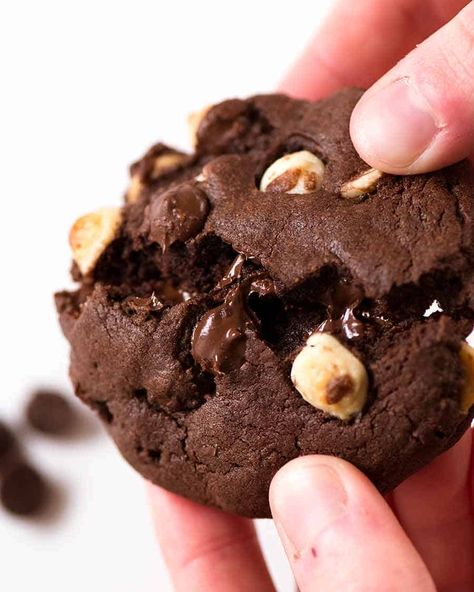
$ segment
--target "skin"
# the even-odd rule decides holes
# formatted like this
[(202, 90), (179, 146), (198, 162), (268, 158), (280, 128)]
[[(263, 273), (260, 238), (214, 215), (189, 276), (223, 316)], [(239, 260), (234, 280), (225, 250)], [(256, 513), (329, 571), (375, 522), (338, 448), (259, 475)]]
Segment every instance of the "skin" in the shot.
[[(378, 592), (466, 592), (474, 590), (473, 430), (468, 430), (458, 444), (399, 486), (388, 498), (383, 498), (363, 474), (342, 459), (313, 455), (292, 460), (277, 473), (270, 488), (270, 502), (275, 523), (301, 592), (325, 591)], [(372, 166), (396, 174), (409, 174), (433, 170), (473, 154), (474, 134), (474, 3), (456, 0), (344, 0), (336, 3), (334, 10), (282, 84), (280, 90), (299, 97), (316, 99), (327, 95), (344, 86), (361, 86), (369, 89), (354, 110), (351, 123), (352, 140), (364, 160)], [(150, 485), (150, 499), (158, 538), (176, 591), (197, 592), (208, 590), (230, 591), (274, 591), (251, 521), (207, 508)]]

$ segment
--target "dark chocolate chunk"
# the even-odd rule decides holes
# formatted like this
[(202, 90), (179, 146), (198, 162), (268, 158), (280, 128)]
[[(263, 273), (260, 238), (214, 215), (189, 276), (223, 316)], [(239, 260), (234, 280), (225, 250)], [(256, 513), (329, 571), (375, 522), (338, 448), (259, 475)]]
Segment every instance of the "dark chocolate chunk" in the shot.
[(349, 283), (345, 280), (341, 280), (337, 284), (321, 294), (321, 302), (327, 306), (327, 312), (328, 318), (319, 326), (318, 330), (320, 331), (343, 335), (349, 339), (354, 339), (363, 335), (364, 327), (364, 322), (355, 316), (355, 310), (361, 302), (363, 298), (363, 291), (359, 288)]
[(225, 373), (240, 367), (245, 357), (246, 339), (246, 332), (254, 327), (254, 323), (247, 309), (245, 302), (245, 295), (242, 289), (238, 288), (229, 293), (224, 303), (206, 313), (197, 324), (194, 330), (192, 340), (192, 349), (194, 358), (205, 370), (218, 373)]
[(218, 288), (223, 288), (233, 283), (236, 279), (240, 278), (242, 272), (243, 266), (246, 260), (245, 255), (239, 253), (234, 260), (224, 276), (222, 278), (217, 285)]
[(67, 433), (72, 429), (75, 422), (75, 414), (73, 409), (69, 402), (59, 393), (47, 391), (39, 391), (33, 394), (26, 408), (26, 416), (31, 426), (40, 431), (48, 434), (57, 435), (62, 435)]
[(209, 204), (205, 193), (195, 185), (189, 183), (166, 192), (155, 195), (150, 206), (150, 230), (149, 235), (152, 240), (158, 242), (164, 251), (176, 241), (184, 241), (196, 235), (204, 225), (209, 208)]
[(47, 498), (47, 487), (44, 480), (37, 471), (27, 464), (21, 463), (13, 466), (4, 477), (0, 484), (0, 499), (5, 509), (12, 513), (20, 515), (29, 515), (38, 513), (43, 507)]

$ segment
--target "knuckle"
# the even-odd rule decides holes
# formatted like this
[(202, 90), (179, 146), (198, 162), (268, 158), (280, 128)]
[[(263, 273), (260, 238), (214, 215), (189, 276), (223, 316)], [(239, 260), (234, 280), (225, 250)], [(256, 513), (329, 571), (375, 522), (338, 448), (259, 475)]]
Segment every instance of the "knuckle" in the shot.
[(451, 71), (456, 80), (469, 83), (471, 85), (474, 78), (474, 11), (467, 13), (460, 13), (452, 22), (450, 26), (449, 37), (446, 43), (440, 45), (440, 49), (443, 53), (446, 65)]
[(191, 573), (194, 568), (199, 565), (204, 566), (217, 562), (225, 562), (226, 556), (233, 556), (241, 550), (247, 548), (256, 543), (256, 534), (252, 531), (242, 533), (233, 533), (229, 535), (216, 536), (202, 541), (197, 545), (189, 549), (187, 553), (181, 558), (179, 569), (182, 574), (186, 572)]

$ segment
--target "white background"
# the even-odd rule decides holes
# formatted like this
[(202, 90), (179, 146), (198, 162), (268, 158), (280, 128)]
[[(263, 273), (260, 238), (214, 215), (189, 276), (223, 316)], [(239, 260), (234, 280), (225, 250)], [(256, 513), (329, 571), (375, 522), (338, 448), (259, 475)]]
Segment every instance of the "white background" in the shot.
[[(77, 216), (102, 205), (118, 203), (126, 183), (127, 166), (158, 138), (182, 147), (187, 145), (186, 114), (219, 99), (271, 90), (304, 45), (331, 2), (323, 0), (282, 2), (152, 1), (11, 0), (0, 3), (0, 167), (1, 175), (0, 262), (1, 266), (0, 323), (0, 416), (21, 425), (21, 404), (31, 387), (39, 384), (67, 386), (67, 348), (56, 323), (51, 293), (68, 285), (69, 254), (66, 240), (69, 226)], [(15, 519), (0, 510), (0, 587), (10, 592), (34, 590), (63, 591), (146, 592), (171, 590), (153, 536), (141, 479), (126, 465), (106, 438), (97, 433), (93, 438), (72, 440), (62, 446), (44, 437), (28, 436), (28, 453), (61, 488), (64, 504), (51, 518), (36, 523)], [(271, 566), (282, 591), (292, 589), (291, 578), (270, 521), (258, 525)]]

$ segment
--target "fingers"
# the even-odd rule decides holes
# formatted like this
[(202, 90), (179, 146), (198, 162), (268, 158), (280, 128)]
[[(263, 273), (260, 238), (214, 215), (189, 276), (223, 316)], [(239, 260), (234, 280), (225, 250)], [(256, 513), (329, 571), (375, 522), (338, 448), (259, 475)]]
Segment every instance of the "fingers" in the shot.
[(321, 456), (306, 456), (290, 462), (278, 472), (272, 483), (270, 491), (270, 501), (275, 522), (296, 577), (301, 592), (350, 590), (354, 592), (394, 592), (409, 590), (413, 592), (434, 592), (435, 588), (426, 568), (384, 500), (367, 478), (350, 464), (337, 458)]
[(426, 0), (422, 3), (417, 0), (359, 0), (352, 2), (345, 0), (339, 0), (327, 19), (306, 50), (280, 85), (280, 90), (299, 97), (314, 99), (327, 95), (344, 86), (358, 86), (367, 88), (419, 43), (453, 17), (461, 8), (467, 4), (468, 0)]
[(275, 592), (257, 541), (253, 525), (251, 521), (202, 506), (150, 484), (149, 493), (156, 531), (167, 566), (176, 592), (200, 592), (206, 590), (219, 590), (219, 592), (239, 592), (243, 590), (258, 590), (264, 592)]
[(390, 173), (401, 174), (421, 173), (439, 168), (455, 162), (469, 155), (474, 147), (474, 3), (470, 3), (456, 17), (419, 46), (369, 89), (354, 110), (351, 122), (351, 134), (353, 142), (361, 157), (372, 166)]
[(408, 535), (425, 562), (435, 582), (439, 592), (466, 592), (474, 590), (474, 549), (473, 514), (471, 505), (469, 476), (472, 442), (472, 430), (469, 430), (457, 445), (436, 459), (429, 465), (407, 480), (393, 492), (392, 501), (394, 509)]

